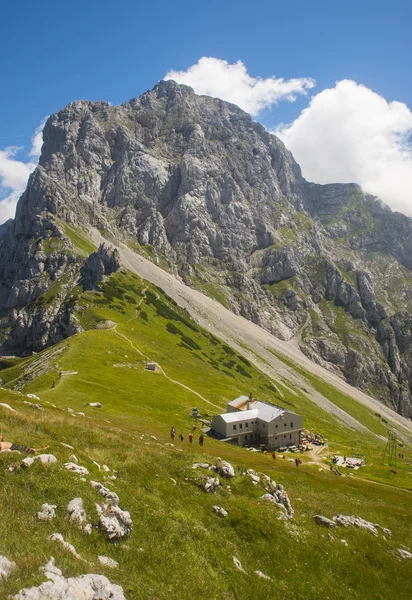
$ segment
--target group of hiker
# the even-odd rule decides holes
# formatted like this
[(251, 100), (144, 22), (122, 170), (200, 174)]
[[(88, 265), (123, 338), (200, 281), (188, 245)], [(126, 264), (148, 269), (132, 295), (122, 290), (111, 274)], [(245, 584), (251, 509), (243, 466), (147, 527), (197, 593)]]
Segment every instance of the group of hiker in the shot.
[[(188, 438), (190, 443), (192, 444), (195, 436), (196, 429), (197, 429), (196, 425), (193, 425), (192, 431), (189, 433)], [(172, 442), (174, 442), (176, 434), (176, 430), (172, 425), (170, 432), (170, 434)], [(201, 433), (198, 439), (199, 445), (203, 447), (204, 441), (204, 437), (203, 433)], [(180, 433), (178, 437), (182, 443), (185, 439), (183, 433)]]

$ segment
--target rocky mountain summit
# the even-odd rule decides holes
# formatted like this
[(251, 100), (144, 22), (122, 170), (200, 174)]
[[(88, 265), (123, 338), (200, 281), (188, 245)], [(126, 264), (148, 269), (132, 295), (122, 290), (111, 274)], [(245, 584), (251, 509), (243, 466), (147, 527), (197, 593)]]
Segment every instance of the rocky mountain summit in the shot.
[(88, 238), (87, 227), (97, 227), (107, 238), (127, 243), (204, 292), (283, 339), (294, 339), (309, 358), (341, 374), (348, 382), (369, 392), (405, 416), (412, 417), (412, 220), (392, 210), (354, 184), (319, 185), (305, 181), (293, 157), (280, 140), (236, 106), (217, 99), (197, 95), (188, 87), (164, 80), (147, 93), (118, 107), (104, 102), (75, 101), (48, 119), (43, 133), (44, 143), (40, 160), (18, 205), (15, 219), (0, 228), (0, 354), (25, 354), (41, 349), (80, 330), (76, 317), (76, 286), (95, 287), (101, 277), (119, 268), (118, 259), (106, 248), (95, 249)]

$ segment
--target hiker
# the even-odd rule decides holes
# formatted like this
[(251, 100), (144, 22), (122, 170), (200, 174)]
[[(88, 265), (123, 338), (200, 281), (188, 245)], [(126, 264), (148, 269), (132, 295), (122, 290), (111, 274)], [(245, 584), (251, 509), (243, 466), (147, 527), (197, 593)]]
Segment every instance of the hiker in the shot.
[(26, 454), (34, 454), (48, 449), (49, 446), (41, 448), (31, 448), (23, 445), (19, 445), (14, 443), (8, 442), (4, 442), (4, 436), (2, 433), (0, 436), (0, 452), (16, 452)]
[(189, 436), (189, 442), (192, 444), (194, 436), (193, 433), (190, 433)]
[(194, 433), (195, 432), (197, 428), (196, 425), (193, 425), (192, 432)]
[(202, 446), (203, 446), (204, 441), (204, 437), (202, 433), (199, 438), (199, 445)]
[(170, 433), (170, 435), (173, 442), (175, 438), (175, 429), (172, 425)]
[(275, 461), (276, 459), (276, 453), (274, 450), (272, 453), (272, 457)]
[(295, 461), (296, 467), (298, 467), (300, 463), (300, 462), (299, 458), (296, 458)]
[(179, 437), (181, 442), (185, 441), (184, 440), (184, 437), (182, 433), (179, 435)]

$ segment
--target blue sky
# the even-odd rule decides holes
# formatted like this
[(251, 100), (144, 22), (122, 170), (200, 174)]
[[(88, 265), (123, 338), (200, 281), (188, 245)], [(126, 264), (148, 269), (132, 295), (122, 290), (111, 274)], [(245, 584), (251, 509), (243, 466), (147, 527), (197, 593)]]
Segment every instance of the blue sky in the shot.
[[(149, 89), (170, 70), (185, 71), (202, 57), (215, 57), (231, 64), (242, 61), (251, 78), (313, 78), (317, 84), (305, 95), (297, 94), (296, 102), (282, 101), (272, 104), (255, 116), (271, 129), (282, 123), (292, 123), (308, 104), (310, 97), (334, 86), (336, 81), (351, 79), (389, 101), (397, 101), (412, 109), (411, 59), (412, 53), (412, 3), (404, 1), (384, 2), (377, 0), (340, 1), (306, 0), (239, 2), (210, 1), (206, 3), (175, 1), (136, 2), (125, 0), (116, 2), (89, 0), (67, 2), (44, 0), (36, 3), (24, 1), (3, 3), (0, 12), (0, 32), (2, 93), (0, 97), (0, 150), (10, 146), (25, 146), (14, 158), (25, 160), (30, 149), (30, 138), (42, 119), (75, 99), (107, 100), (115, 104), (128, 100)], [(295, 131), (284, 135), (296, 147)], [(408, 135), (408, 125), (403, 125), (403, 145)], [(2, 197), (9, 193), (3, 182)]]

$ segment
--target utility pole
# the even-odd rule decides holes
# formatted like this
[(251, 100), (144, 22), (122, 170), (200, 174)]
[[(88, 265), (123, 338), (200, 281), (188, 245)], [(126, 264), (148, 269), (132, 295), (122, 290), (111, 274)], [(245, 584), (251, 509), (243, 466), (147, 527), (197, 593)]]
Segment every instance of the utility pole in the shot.
[(387, 463), (389, 467), (396, 467), (397, 453), (397, 448), (398, 444), (397, 441), (396, 434), (392, 432), (388, 432), (388, 436), (386, 445), (383, 456), (383, 464)]

